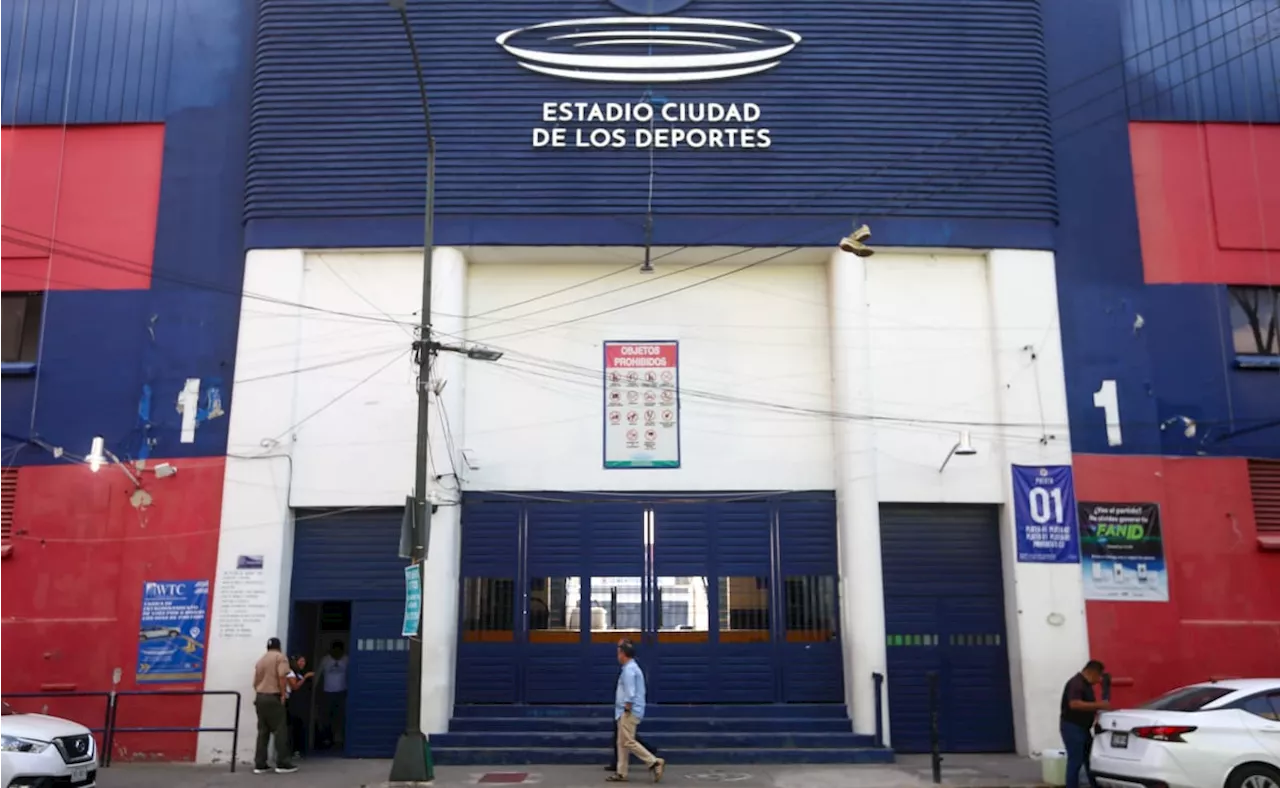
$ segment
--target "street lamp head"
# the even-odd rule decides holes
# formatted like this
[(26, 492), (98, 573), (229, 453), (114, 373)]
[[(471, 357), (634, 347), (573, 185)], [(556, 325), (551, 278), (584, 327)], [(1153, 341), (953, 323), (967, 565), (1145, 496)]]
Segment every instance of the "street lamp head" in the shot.
[(467, 357), (474, 360), (489, 361), (498, 361), (504, 356), (503, 352), (497, 351), (489, 348), (479, 347), (471, 347), (466, 352)]

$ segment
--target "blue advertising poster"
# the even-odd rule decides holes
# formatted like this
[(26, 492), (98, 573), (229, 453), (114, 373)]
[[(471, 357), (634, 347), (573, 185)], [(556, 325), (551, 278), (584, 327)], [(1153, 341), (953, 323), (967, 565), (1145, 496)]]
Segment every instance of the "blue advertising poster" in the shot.
[(1078, 506), (1085, 598), (1089, 600), (1168, 602), (1169, 598), (1168, 576), (1161, 527), (1159, 505), (1152, 503), (1117, 503), (1081, 502)]
[(209, 580), (189, 580), (185, 581), (145, 581), (143, 586), (136, 682), (189, 682), (202, 680), (205, 666), (206, 625), (209, 591)]
[(402, 637), (415, 637), (419, 635), (421, 615), (422, 589), (420, 565), (414, 564), (404, 568), (405, 576), (406, 598), (402, 632)]
[(1074, 497), (1072, 470), (1070, 466), (1022, 466), (1012, 465), (1017, 558), (1019, 562), (1042, 563), (1078, 563), (1080, 559), (1076, 501)]

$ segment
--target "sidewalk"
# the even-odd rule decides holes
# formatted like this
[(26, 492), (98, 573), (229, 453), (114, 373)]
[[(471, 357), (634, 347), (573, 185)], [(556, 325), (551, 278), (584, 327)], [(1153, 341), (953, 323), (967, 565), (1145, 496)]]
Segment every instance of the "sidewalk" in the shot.
[[(98, 788), (224, 788), (228, 786), (250, 786), (266, 788), (381, 788), (389, 773), (390, 761), (328, 759), (301, 763), (300, 771), (291, 775), (253, 775), (251, 767), (241, 766), (234, 775), (224, 766), (216, 767), (175, 764), (116, 764), (99, 772)], [(929, 756), (900, 756), (897, 764), (880, 766), (788, 766), (766, 765), (669, 767), (663, 784), (682, 787), (730, 785), (734, 788), (927, 788), (932, 785)], [(435, 788), (460, 788), (490, 784), (515, 785), (538, 785), (544, 788), (599, 788), (606, 785), (602, 768), (582, 766), (509, 767), (437, 767)], [(1038, 763), (1012, 755), (949, 755), (944, 758), (943, 786), (958, 788), (1031, 788), (1040, 786)], [(652, 785), (647, 776), (638, 766), (632, 775), (634, 785)], [(516, 774), (526, 774), (521, 782)]]

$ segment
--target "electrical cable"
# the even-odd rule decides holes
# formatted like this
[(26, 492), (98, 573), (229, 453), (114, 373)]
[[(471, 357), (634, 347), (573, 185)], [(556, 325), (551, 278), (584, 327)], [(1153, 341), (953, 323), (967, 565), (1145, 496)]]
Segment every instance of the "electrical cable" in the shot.
[[(677, 394), (680, 402), (688, 398), (721, 404), (735, 405), (782, 413), (818, 417), (835, 420), (938, 425), (952, 428), (979, 427), (1010, 429), (1041, 429), (1041, 423), (990, 422), (879, 415), (838, 411), (736, 396), (717, 392), (681, 386)], [(599, 370), (513, 351), (504, 351), (514, 358), (525, 357), (530, 360), (512, 361), (505, 356), (494, 364), (500, 367), (522, 364), (533, 369), (560, 375), (559, 379), (570, 382), (585, 380), (594, 388), (598, 388), (603, 373)], [(1159, 426), (1158, 422), (1128, 422), (1136, 426)], [(1050, 428), (1066, 429), (1070, 426), (1065, 423), (1047, 423)], [(1198, 424), (1209, 425), (1220, 422), (1196, 420)]]
[(383, 365), (377, 368), (371, 373), (337, 395), (303, 418), (287, 428), (270, 440), (274, 444), (329, 408), (368, 382), (405, 356), (409, 354), (410, 349), (406, 348)]

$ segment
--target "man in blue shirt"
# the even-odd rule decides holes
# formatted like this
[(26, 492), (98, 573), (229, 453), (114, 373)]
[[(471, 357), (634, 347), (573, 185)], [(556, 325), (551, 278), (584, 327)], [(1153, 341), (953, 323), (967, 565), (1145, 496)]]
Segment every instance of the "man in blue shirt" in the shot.
[(635, 646), (624, 640), (618, 647), (618, 660), (621, 666), (615, 697), (615, 719), (617, 723), (618, 771), (608, 777), (608, 782), (626, 782), (628, 778), (629, 755), (634, 754), (646, 765), (653, 775), (654, 782), (660, 782), (664, 773), (665, 761), (654, 756), (636, 740), (636, 732), (645, 712), (645, 698), (646, 692), (644, 675), (635, 659)]

